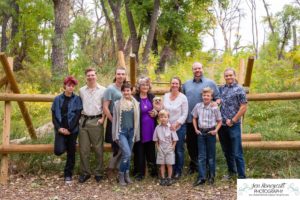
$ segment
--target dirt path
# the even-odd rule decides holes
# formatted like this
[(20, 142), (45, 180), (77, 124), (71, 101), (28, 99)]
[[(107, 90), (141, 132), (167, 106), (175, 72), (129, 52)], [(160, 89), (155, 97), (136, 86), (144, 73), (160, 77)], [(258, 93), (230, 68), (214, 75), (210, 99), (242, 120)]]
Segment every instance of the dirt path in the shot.
[(220, 199), (225, 200), (236, 199), (236, 187), (234, 183), (224, 183), (218, 180), (214, 186), (192, 187), (191, 177), (187, 177), (183, 178), (172, 186), (159, 186), (156, 179), (147, 178), (147, 179), (141, 182), (137, 182), (127, 187), (120, 187), (115, 181), (111, 182), (107, 180), (104, 180), (100, 183), (96, 183), (94, 179), (92, 178), (83, 184), (78, 184), (77, 179), (71, 184), (65, 185), (62, 178), (57, 175), (28, 176), (18, 175), (14, 175), (10, 177), (10, 183), (6, 186), (0, 186), (0, 200), (13, 200), (26, 199), (30, 200), (39, 199), (58, 200), (69, 199), (76, 200), (99, 199), (107, 200), (116, 199), (149, 199), (153, 200), (158, 199)]

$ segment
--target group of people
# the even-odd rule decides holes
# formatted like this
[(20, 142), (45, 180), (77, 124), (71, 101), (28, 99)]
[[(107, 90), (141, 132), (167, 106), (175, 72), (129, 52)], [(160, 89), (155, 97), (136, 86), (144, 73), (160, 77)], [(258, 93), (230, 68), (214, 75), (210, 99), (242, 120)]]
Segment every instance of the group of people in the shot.
[[(65, 182), (71, 182), (75, 163), (76, 141), (78, 136), (80, 159), (80, 169), (79, 182), (84, 184), (94, 173), (95, 181), (100, 182), (103, 178), (103, 147), (104, 141), (111, 144), (112, 150), (107, 172), (107, 176), (112, 176), (117, 169), (119, 185), (125, 186), (132, 183), (130, 176), (130, 168), (131, 158), (133, 153), (133, 175), (138, 182), (145, 177), (147, 168), (151, 177), (160, 177), (160, 185), (171, 185), (182, 176), (184, 164), (184, 153), (186, 144), (190, 160), (188, 174), (199, 173), (194, 186), (214, 183), (216, 164), (216, 134), (218, 134), (221, 145), (228, 167), (228, 173), (223, 178), (230, 179), (236, 175), (240, 178), (246, 178), (245, 171), (245, 164), (241, 142), (241, 117), (245, 114), (247, 107), (247, 99), (243, 88), (237, 84), (235, 71), (231, 68), (225, 69), (224, 74), (225, 84), (219, 87), (211, 80), (204, 77), (202, 64), (196, 61), (192, 66), (193, 78), (182, 84), (179, 77), (173, 77), (170, 82), (170, 90), (160, 98), (151, 93), (151, 80), (147, 77), (139, 78), (133, 95), (133, 87), (126, 80), (126, 70), (122, 67), (116, 68), (113, 84), (105, 88), (97, 83), (96, 69), (90, 68), (85, 70), (86, 85), (79, 89), (79, 96), (74, 94), (75, 87), (78, 83), (74, 77), (69, 76), (64, 79), (64, 92), (56, 97), (52, 106), (52, 117), (55, 130), (54, 152), (57, 156), (67, 151), (67, 159), (64, 171)], [(93, 174), (90, 168), (90, 149), (94, 149), (96, 166)], [(104, 134), (104, 123), (106, 127)]]

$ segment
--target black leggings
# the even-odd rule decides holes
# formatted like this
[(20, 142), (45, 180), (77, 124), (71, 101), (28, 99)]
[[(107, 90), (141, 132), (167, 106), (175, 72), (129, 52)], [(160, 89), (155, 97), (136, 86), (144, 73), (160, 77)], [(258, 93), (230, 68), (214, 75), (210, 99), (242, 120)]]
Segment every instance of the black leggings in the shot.
[(155, 142), (151, 141), (144, 143), (143, 143), (140, 141), (134, 144), (133, 152), (134, 154), (134, 175), (137, 176), (145, 176), (146, 162), (147, 162), (148, 169), (150, 170), (150, 175), (152, 176), (156, 176), (157, 174), (156, 160), (155, 147)]

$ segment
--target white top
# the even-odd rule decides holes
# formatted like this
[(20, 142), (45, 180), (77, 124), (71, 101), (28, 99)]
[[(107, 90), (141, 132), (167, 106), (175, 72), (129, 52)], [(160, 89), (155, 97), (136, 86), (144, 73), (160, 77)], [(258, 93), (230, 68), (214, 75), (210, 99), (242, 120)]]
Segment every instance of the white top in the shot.
[(163, 103), (164, 109), (168, 111), (169, 113), (169, 121), (172, 125), (173, 124), (177, 122), (181, 124), (184, 124), (186, 119), (188, 115), (188, 102), (186, 97), (183, 93), (179, 93), (179, 95), (174, 100), (170, 100), (170, 92), (168, 93), (166, 93), (163, 98)]
[(103, 94), (106, 88), (100, 85), (98, 83), (96, 87), (92, 89), (87, 87), (87, 85), (80, 88), (79, 93), (80, 96), (82, 100), (83, 105), (83, 109), (82, 114), (89, 116), (93, 116), (98, 115), (103, 113), (102, 102)]

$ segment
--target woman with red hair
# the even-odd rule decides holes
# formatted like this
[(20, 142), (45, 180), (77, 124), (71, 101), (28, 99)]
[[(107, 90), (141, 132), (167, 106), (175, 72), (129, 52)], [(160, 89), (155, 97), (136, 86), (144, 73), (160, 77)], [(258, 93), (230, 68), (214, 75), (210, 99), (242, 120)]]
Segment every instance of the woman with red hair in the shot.
[(61, 94), (55, 97), (51, 110), (52, 110), (52, 119), (54, 126), (55, 134), (54, 151), (55, 155), (60, 156), (66, 151), (67, 153), (67, 159), (64, 171), (64, 176), (66, 184), (72, 182), (72, 175), (75, 163), (76, 141), (79, 130), (79, 121), (81, 114), (82, 106), (82, 102), (79, 96), (75, 95), (74, 92), (75, 87), (79, 82), (72, 76), (67, 76), (63, 82), (64, 92)]

